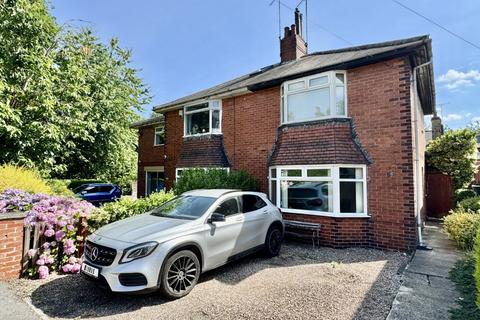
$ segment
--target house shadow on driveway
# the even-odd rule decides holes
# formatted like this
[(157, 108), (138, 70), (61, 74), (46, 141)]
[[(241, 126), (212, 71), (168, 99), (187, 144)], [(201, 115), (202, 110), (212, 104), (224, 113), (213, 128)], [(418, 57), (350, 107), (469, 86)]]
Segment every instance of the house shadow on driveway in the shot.
[[(192, 318), (217, 318), (236, 319), (240, 317), (249, 318), (298, 318), (298, 313), (303, 312), (304, 318), (312, 318), (315, 313), (323, 319), (363, 318), (367, 315), (373, 320), (376, 314), (383, 315), (387, 314), (397, 288), (395, 275), (406, 259), (402, 254), (369, 249), (345, 249), (315, 248), (311, 246), (293, 243), (286, 243), (280, 256), (269, 259), (259, 253), (203, 274), (196, 288), (186, 297), (173, 301), (164, 300), (158, 293), (139, 295), (129, 295), (112, 293), (100, 288), (80, 275), (62, 276), (42, 284), (31, 293), (31, 300), (34, 306), (50, 317), (63, 318), (90, 318), (101, 317), (147, 319), (168, 317), (177, 319)], [(367, 308), (368, 312), (358, 310)]]

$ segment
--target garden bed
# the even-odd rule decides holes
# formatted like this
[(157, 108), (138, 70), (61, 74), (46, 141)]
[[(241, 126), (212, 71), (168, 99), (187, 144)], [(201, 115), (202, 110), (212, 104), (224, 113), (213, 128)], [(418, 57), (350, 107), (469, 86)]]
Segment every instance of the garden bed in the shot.
[(174, 301), (166, 301), (157, 294), (141, 295), (123, 295), (110, 293), (98, 288), (80, 275), (54, 275), (44, 280), (17, 280), (10, 282), (10, 287), (14, 289), (18, 295), (29, 300), (39, 310), (50, 317), (69, 319), (80, 317), (115, 319), (244, 319), (385, 319), (400, 285), (400, 271), (409, 258), (401, 253), (380, 251), (371, 249), (347, 249), (339, 250), (327, 248), (312, 249), (312, 246), (288, 243), (279, 257), (268, 259), (259, 254), (228, 265), (203, 275), (200, 282), (187, 297)]

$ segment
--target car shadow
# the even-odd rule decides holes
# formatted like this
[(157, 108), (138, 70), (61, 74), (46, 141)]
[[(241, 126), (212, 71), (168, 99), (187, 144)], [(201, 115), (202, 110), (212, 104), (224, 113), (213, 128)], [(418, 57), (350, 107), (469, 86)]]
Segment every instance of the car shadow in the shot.
[(101, 288), (81, 275), (77, 274), (61, 277), (46, 283), (37, 288), (31, 295), (31, 301), (34, 306), (39, 309), (48, 316), (54, 318), (86, 318), (99, 317), (135, 311), (145, 306), (160, 305), (168, 301), (155, 292), (147, 294), (140, 295), (114, 293)]
[[(31, 294), (31, 300), (34, 306), (42, 311), (48, 316), (54, 318), (85, 318), (102, 317), (133, 312), (144, 307), (152, 307), (176, 302), (166, 300), (157, 292), (139, 295), (113, 293), (100, 288), (94, 283), (86, 279), (81, 275), (71, 275), (57, 278), (41, 285)], [(383, 260), (385, 256), (379, 251), (368, 249), (335, 249), (323, 247), (313, 249), (311, 245), (287, 242), (279, 257), (267, 258), (261, 251), (203, 274), (199, 280), (199, 284), (214, 280), (233, 286), (253, 275), (266, 269), (291, 267), (316, 264), (331, 263), (347, 264), (361, 262), (367, 262)], [(368, 250), (369, 254), (361, 255), (352, 253), (356, 250)], [(364, 300), (373, 300), (376, 296), (366, 296)], [(367, 309), (372, 304), (368, 301), (363, 304)], [(384, 267), (389, 267), (389, 260)]]

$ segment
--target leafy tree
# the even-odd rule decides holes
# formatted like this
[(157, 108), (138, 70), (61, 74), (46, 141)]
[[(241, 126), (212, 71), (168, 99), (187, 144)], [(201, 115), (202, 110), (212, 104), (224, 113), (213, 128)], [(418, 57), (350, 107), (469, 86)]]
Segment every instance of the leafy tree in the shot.
[(448, 130), (445, 134), (434, 140), (427, 146), (426, 162), (428, 166), (435, 168), (441, 172), (450, 175), (453, 179), (455, 189), (460, 189), (472, 181), (476, 172), (475, 159), (477, 150), (476, 139), (476, 135), (474, 131), (470, 129), (462, 129), (460, 130)]
[(137, 136), (129, 127), (131, 122), (139, 119), (137, 113), (150, 99), (147, 89), (137, 74), (137, 70), (130, 67), (131, 52), (120, 47), (117, 39), (112, 39), (108, 45), (101, 43), (89, 29), (76, 30), (67, 26), (60, 27), (49, 12), (44, 0), (0, 0), (0, 88), (0, 163), (12, 162), (28, 166), (36, 166), (45, 175), (58, 178), (96, 178), (125, 183), (135, 174)]

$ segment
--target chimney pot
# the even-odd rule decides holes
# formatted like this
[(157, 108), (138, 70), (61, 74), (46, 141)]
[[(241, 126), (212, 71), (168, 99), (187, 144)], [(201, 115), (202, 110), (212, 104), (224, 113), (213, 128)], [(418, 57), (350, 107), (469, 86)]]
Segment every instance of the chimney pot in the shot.
[(304, 39), (303, 38), (302, 16), (298, 8), (295, 11), (295, 24), (292, 24), (290, 28), (288, 26), (284, 28), (284, 38), (280, 40), (280, 50), (281, 62), (284, 62), (298, 59), (303, 56), (307, 54), (307, 47)]

